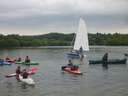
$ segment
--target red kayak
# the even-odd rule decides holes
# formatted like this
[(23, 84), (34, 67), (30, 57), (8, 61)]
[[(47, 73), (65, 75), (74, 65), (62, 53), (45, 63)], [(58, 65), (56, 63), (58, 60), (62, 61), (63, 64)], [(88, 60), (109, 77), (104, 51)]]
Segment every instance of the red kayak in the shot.
[(67, 67), (63, 69), (65, 71), (69, 73), (78, 75), (82, 75), (82, 73), (79, 69), (75, 70), (73, 70), (69, 67)]
[(35, 74), (38, 70), (39, 69), (35, 67), (33, 68), (32, 68), (28, 71), (29, 75)]
[[(34, 67), (35, 68), (31, 68), (28, 72), (29, 75), (31, 75), (35, 74), (38, 70), (38, 68)], [(14, 73), (4, 76), (7, 77), (7, 78), (16, 76), (16, 73)]]

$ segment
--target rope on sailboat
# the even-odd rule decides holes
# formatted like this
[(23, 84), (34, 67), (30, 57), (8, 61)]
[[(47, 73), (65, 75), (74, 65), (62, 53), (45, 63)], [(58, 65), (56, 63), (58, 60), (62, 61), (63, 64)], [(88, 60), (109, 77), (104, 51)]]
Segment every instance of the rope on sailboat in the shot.
[(76, 36), (76, 34), (74, 34), (73, 39), (71, 42), (71, 47), (72, 45), (71, 51), (72, 51), (74, 43)]

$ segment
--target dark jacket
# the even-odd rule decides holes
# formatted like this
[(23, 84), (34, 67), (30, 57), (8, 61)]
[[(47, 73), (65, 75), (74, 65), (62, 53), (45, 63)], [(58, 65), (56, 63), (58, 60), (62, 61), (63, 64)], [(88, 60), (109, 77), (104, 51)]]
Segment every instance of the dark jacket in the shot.
[(23, 72), (22, 74), (23, 78), (24, 79), (28, 78), (28, 74), (29, 75), (27, 72)]
[(16, 69), (16, 74), (20, 74), (21, 73), (20, 69)]
[(104, 61), (108, 61), (108, 53), (105, 53), (102, 59)]

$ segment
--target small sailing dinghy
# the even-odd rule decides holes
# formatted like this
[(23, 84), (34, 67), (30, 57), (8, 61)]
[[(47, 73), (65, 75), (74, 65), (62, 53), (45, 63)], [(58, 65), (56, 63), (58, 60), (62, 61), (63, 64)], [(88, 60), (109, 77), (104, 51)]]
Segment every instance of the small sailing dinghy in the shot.
[(76, 35), (74, 45), (72, 51), (69, 53), (67, 53), (68, 57), (68, 58), (75, 59), (79, 59), (80, 58), (80, 54), (83, 54), (83, 51), (89, 51), (89, 50), (88, 35), (86, 26), (85, 21), (81, 18), (80, 17), (78, 31), (76, 33)]

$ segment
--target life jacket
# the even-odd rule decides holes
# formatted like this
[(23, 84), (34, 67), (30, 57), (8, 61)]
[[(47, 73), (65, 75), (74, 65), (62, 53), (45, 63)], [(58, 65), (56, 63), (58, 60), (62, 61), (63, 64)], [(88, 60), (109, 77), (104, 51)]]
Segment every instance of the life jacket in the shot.
[(26, 72), (25, 71), (22, 75), (24, 79), (28, 78), (28, 73)]
[(16, 74), (20, 74), (21, 73), (20, 69), (17, 69), (16, 72)]

